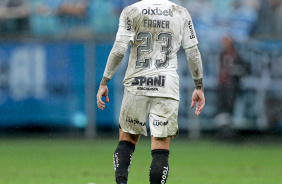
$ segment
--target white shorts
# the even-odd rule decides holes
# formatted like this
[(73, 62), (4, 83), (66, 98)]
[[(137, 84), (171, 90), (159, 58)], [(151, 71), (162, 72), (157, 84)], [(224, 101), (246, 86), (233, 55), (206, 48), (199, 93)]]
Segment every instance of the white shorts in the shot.
[(125, 89), (122, 103), (119, 121), (119, 125), (121, 129), (125, 132), (132, 134), (142, 134), (147, 136), (146, 122), (149, 116), (149, 124), (151, 135), (154, 137), (171, 137), (173, 138), (177, 136), (178, 132), (178, 126), (177, 119), (178, 115), (179, 101), (171, 98), (159, 97), (154, 97), (138, 95), (132, 95), (129, 91)]

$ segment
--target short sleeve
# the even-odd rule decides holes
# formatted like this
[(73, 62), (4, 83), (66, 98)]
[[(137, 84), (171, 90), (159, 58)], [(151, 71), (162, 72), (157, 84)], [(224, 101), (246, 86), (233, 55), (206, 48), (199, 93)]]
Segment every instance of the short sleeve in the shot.
[(127, 36), (131, 37), (130, 40), (132, 40), (132, 42), (135, 35), (135, 33), (133, 25), (133, 18), (131, 14), (129, 13), (128, 12), (129, 7), (125, 7), (127, 8), (124, 8), (120, 16), (119, 22), (119, 26), (116, 38), (118, 39), (123, 36)]
[(188, 11), (186, 9), (186, 14), (185, 18), (184, 27), (182, 43), (182, 46), (185, 50), (185, 48), (189, 48), (194, 46), (198, 44), (198, 42), (196, 34), (192, 20), (192, 19)]

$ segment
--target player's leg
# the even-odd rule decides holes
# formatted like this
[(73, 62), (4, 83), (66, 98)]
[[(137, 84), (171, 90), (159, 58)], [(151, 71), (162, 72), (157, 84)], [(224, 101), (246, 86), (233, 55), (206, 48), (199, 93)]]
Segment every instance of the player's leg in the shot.
[(132, 160), (133, 154), (136, 144), (137, 144), (141, 134), (147, 134), (146, 129), (146, 121), (148, 116), (148, 112), (147, 107), (148, 109), (147, 97), (143, 96), (136, 96), (125, 90), (120, 114), (119, 123), (120, 128), (119, 133), (119, 143), (115, 151), (114, 156), (114, 163), (116, 180), (117, 184), (126, 184), (128, 179), (128, 175)]
[(178, 128), (177, 119), (179, 102), (177, 100), (166, 98), (154, 98), (151, 104), (150, 115), (150, 128), (152, 137), (151, 138), (151, 148), (152, 160), (149, 175), (150, 184), (165, 184), (167, 180), (169, 172), (169, 147), (171, 138), (176, 137), (178, 132)]
[(140, 136), (140, 134), (132, 134), (124, 132), (122, 129), (119, 129), (119, 141), (124, 141), (129, 142), (133, 144), (135, 145), (133, 146), (136, 146), (139, 140)]
[(149, 175), (150, 184), (165, 184), (168, 176), (169, 170), (169, 164), (168, 160), (169, 156), (169, 151), (170, 137), (164, 138), (157, 138), (152, 136), (151, 139), (151, 150), (152, 160), (150, 168)]
[(126, 184), (128, 179), (128, 175), (132, 160), (133, 154), (134, 151), (140, 137), (140, 134), (136, 135), (131, 134), (124, 132), (121, 128), (119, 131), (119, 143), (114, 153), (114, 158), (115, 175), (117, 184)]

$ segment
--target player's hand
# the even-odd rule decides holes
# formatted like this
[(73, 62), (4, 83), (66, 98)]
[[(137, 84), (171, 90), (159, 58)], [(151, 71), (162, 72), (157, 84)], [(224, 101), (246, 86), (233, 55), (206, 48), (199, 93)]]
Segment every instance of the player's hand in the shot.
[(197, 102), (196, 111), (195, 109), (195, 114), (199, 116), (203, 109), (205, 105), (205, 101), (204, 90), (200, 89), (195, 89), (192, 95), (192, 100), (191, 107), (192, 109), (195, 105), (195, 102)]
[(102, 96), (104, 96), (107, 103), (109, 103), (108, 91), (108, 87), (104, 85), (100, 85), (99, 89), (97, 93), (97, 104), (99, 109), (103, 110), (105, 108), (105, 104), (102, 100)]

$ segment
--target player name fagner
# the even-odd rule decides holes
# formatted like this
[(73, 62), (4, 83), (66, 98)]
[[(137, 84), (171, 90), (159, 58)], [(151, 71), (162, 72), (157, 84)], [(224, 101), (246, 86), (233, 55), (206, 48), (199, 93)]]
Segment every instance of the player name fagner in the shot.
[(164, 87), (165, 85), (165, 76), (159, 75), (160, 76), (150, 77), (135, 77), (132, 83), (130, 84), (133, 86), (147, 86)]
[(151, 27), (156, 28), (164, 28), (169, 29), (169, 25), (170, 23), (169, 21), (159, 20), (152, 20), (150, 19), (146, 20), (145, 18), (144, 23), (144, 27), (153, 28)]

